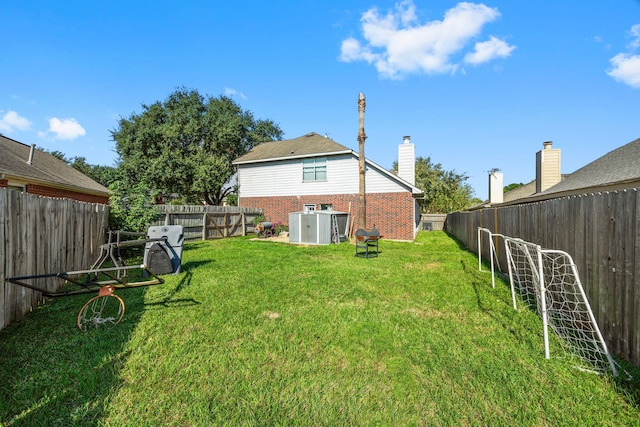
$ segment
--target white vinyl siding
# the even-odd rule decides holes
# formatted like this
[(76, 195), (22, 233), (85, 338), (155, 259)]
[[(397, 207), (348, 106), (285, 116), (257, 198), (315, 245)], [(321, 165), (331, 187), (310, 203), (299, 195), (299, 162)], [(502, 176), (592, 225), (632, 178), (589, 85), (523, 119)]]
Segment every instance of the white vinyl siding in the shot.
[[(244, 197), (290, 196), (311, 195), (358, 194), (359, 188), (358, 159), (350, 154), (326, 157), (326, 181), (304, 181), (301, 171), (303, 167), (303, 160), (299, 159), (239, 165), (238, 172), (239, 196)], [(374, 167), (368, 166), (366, 173), (366, 193), (402, 192), (411, 190), (378, 170)]]

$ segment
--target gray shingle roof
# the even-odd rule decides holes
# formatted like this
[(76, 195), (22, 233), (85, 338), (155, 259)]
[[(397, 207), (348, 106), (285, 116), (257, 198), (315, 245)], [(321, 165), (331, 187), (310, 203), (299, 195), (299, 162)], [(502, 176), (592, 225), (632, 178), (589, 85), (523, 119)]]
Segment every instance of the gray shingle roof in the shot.
[(631, 142), (608, 153), (574, 172), (561, 182), (546, 190), (541, 194), (551, 194), (561, 192), (573, 191), (582, 189), (589, 190), (596, 188), (640, 180), (640, 138)]
[(41, 150), (35, 149), (32, 164), (28, 163), (31, 146), (19, 142), (0, 135), (0, 170), (0, 174), (8, 178), (18, 179), (58, 188), (62, 188), (83, 193), (105, 196), (109, 196), (108, 189), (57, 158)]
[(352, 150), (326, 137), (320, 135), (314, 132), (292, 139), (279, 141), (267, 142), (257, 145), (246, 154), (236, 159), (233, 163), (237, 164), (258, 162), (278, 159), (297, 158), (320, 155), (327, 155), (345, 153), (351, 153)]
[[(293, 139), (278, 141), (261, 143), (252, 149), (246, 154), (236, 159), (233, 164), (241, 164), (265, 162), (279, 160), (342, 154), (350, 154), (358, 159), (360, 154), (324, 136), (312, 132)], [(420, 195), (424, 193), (418, 188), (389, 171), (369, 160), (365, 159), (366, 163), (370, 166), (375, 168), (388, 177), (393, 180), (401, 183), (407, 187), (414, 195)]]

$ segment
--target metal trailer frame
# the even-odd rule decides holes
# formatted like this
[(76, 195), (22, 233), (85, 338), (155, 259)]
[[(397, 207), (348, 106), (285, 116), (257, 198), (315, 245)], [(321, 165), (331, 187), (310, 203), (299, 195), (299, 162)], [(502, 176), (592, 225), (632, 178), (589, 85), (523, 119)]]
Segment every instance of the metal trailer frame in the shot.
[[(111, 267), (46, 274), (24, 276), (7, 278), (6, 281), (21, 286), (40, 292), (46, 297), (57, 297), (68, 296), (98, 292), (102, 286), (110, 286), (115, 289), (124, 289), (161, 284), (165, 281), (155, 274), (145, 265), (140, 265)], [(70, 290), (61, 292), (53, 291), (24, 282), (26, 280), (46, 279), (44, 278), (58, 278), (79, 286), (83, 289)], [(119, 274), (134, 269), (140, 269), (148, 274), (150, 279), (137, 282), (128, 282), (125, 280), (126, 274)], [(79, 280), (76, 276), (85, 276), (85, 280)], [(100, 275), (107, 276), (106, 280), (100, 280)]]
[[(85, 330), (87, 321), (97, 325), (119, 323), (124, 313), (124, 303), (120, 297), (113, 294), (116, 289), (128, 289), (161, 284), (165, 281), (144, 264), (126, 266), (120, 252), (120, 247), (143, 245), (149, 242), (167, 242), (166, 237), (129, 240), (121, 241), (121, 235), (138, 236), (145, 234), (116, 231), (109, 231), (108, 242), (100, 246), (100, 253), (97, 259), (89, 269), (73, 271), (12, 277), (6, 278), (5, 281), (39, 292), (44, 296), (52, 298), (92, 293), (99, 293), (83, 306), (78, 317), (78, 328)], [(87, 306), (97, 299), (114, 296), (119, 302), (121, 309), (117, 318), (101, 316), (104, 308), (104, 300), (100, 307), (94, 303), (91, 307), (92, 313), (88, 319), (86, 315)], [(56, 278), (80, 287), (70, 290), (50, 290), (26, 281)], [(141, 270), (143, 276), (130, 281), (127, 273), (132, 270)], [(111, 267), (101, 267), (109, 259), (115, 265)]]

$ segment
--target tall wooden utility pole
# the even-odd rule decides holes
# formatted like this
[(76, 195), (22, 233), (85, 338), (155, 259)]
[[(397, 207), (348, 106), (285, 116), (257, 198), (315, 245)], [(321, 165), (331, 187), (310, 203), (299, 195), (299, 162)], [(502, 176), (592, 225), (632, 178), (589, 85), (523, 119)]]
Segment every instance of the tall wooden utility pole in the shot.
[(364, 115), (366, 104), (365, 95), (361, 92), (359, 95), (358, 103), (359, 119), (359, 131), (358, 135), (359, 149), (359, 228), (366, 229), (366, 200), (365, 177), (365, 154), (364, 145), (367, 137), (364, 128)]

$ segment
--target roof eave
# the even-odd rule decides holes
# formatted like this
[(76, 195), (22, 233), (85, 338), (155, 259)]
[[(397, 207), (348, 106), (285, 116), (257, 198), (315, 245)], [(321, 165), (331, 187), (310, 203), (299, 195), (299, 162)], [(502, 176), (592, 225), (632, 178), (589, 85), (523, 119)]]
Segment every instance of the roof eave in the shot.
[(314, 153), (297, 155), (287, 156), (272, 158), (259, 159), (242, 161), (233, 161), (232, 164), (237, 165), (242, 165), (256, 163), (263, 163), (276, 161), (291, 160), (313, 157), (332, 156), (344, 154), (354, 154), (353, 150), (341, 150), (341, 151), (318, 153)]
[(36, 178), (8, 173), (5, 172), (0, 174), (0, 179), (14, 179), (18, 181), (40, 185), (48, 187), (80, 193), (99, 196), (107, 197), (111, 196), (109, 191), (105, 192), (98, 190), (61, 183), (41, 180)]

